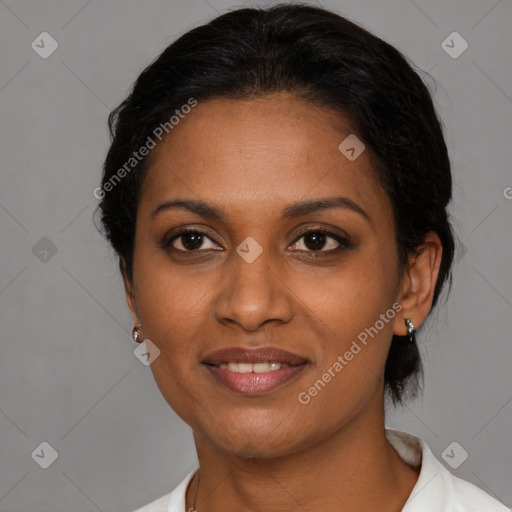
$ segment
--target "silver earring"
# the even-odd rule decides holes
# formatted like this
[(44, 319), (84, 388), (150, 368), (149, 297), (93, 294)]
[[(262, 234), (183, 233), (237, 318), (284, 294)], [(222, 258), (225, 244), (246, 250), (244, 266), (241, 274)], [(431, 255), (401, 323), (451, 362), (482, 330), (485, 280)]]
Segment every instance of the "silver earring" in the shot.
[(405, 322), (408, 331), (407, 335), (410, 343), (414, 343), (415, 341), (414, 332), (415, 334), (415, 328), (414, 324), (410, 318), (406, 318)]
[(138, 327), (142, 325), (143, 324), (138, 324), (138, 325), (133, 327), (132, 332), (132, 338), (135, 343), (140, 343), (142, 342), (140, 328)]

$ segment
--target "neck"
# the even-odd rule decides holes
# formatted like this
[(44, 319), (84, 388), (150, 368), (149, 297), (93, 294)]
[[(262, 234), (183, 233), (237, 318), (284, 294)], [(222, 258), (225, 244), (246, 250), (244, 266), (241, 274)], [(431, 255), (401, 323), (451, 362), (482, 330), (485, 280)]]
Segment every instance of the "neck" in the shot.
[(354, 512), (366, 512), (373, 509), (383, 512), (401, 510), (408, 498), (418, 478), (419, 469), (414, 469), (404, 463), (387, 440), (385, 434), (383, 400), (378, 407), (368, 407), (351, 421), (320, 442), (301, 451), (287, 456), (272, 458), (246, 458), (221, 450), (210, 440), (198, 432), (193, 432), (200, 465), (200, 478), (196, 475), (188, 490), (186, 511), (192, 508), (199, 511), (218, 512), (228, 510), (245, 510), (253, 512), (285, 512), (300, 509), (313, 511), (338, 510), (343, 503), (342, 509)]

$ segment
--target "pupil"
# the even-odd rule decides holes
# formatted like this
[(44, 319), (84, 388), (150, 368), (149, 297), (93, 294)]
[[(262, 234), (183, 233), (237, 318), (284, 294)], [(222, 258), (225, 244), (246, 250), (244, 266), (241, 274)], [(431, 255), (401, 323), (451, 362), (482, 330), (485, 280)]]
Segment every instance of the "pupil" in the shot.
[(324, 248), (326, 235), (322, 233), (315, 232), (311, 232), (306, 235), (305, 240), (305, 244), (308, 249), (313, 250), (318, 250)]
[(202, 237), (203, 235), (196, 233), (188, 233), (184, 235), (183, 234), (182, 244), (186, 249), (191, 250), (199, 248), (202, 244)]

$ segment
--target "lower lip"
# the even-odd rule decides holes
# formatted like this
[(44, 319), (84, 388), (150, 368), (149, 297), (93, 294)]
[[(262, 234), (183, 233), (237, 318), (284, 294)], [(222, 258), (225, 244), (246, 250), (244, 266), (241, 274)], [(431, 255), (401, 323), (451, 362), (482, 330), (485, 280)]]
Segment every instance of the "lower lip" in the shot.
[(291, 381), (303, 371), (306, 366), (306, 363), (300, 365), (285, 367), (279, 369), (261, 373), (243, 373), (233, 372), (227, 369), (221, 369), (215, 366), (207, 364), (205, 366), (217, 381), (232, 390), (247, 395), (260, 395), (271, 391)]

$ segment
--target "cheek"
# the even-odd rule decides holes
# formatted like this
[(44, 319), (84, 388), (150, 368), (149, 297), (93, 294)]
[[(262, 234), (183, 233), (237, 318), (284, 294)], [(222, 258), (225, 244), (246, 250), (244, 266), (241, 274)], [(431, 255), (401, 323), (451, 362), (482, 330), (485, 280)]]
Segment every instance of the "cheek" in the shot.
[[(308, 278), (301, 277), (296, 280), (297, 290), (294, 289), (295, 294), (300, 296), (306, 307), (322, 320), (326, 328), (333, 336), (341, 341), (356, 338), (364, 329), (374, 325), (381, 315), (390, 309), (395, 299), (394, 293), (396, 277), (392, 258), (385, 254), (375, 256), (369, 251), (362, 250), (350, 256), (345, 264), (330, 273), (328, 279)], [(386, 327), (380, 327), (385, 331), (391, 332), (390, 324), (386, 323)]]
[[(153, 335), (155, 343), (169, 343), (179, 337), (175, 334), (186, 332), (188, 327), (198, 319), (204, 317), (204, 309), (215, 284), (214, 276), (208, 272), (202, 273), (191, 266), (181, 268), (172, 264), (162, 249), (151, 250), (141, 242), (140, 247), (136, 255), (134, 265), (134, 276), (136, 280), (139, 310), (141, 318), (145, 324), (144, 335)], [(190, 331), (189, 336), (194, 334)]]
[(155, 380), (162, 394), (169, 404), (181, 416), (180, 410), (186, 411), (186, 400), (190, 401), (190, 394), (196, 394), (193, 378), (197, 371), (197, 341), (201, 330), (200, 325), (205, 319), (204, 307), (206, 286), (197, 286), (197, 278), (188, 281), (178, 269), (171, 269), (169, 262), (165, 262), (159, 254), (156, 258), (150, 251), (141, 249), (137, 254), (134, 263), (134, 277), (136, 281), (137, 301), (144, 337), (150, 339), (161, 351), (151, 367)]
[[(375, 271), (365, 271), (362, 275), (357, 272), (351, 273), (347, 272), (337, 280), (329, 281), (328, 285), (322, 287), (322, 293), (316, 293), (313, 287), (309, 287), (310, 308), (316, 313), (312, 317), (322, 319), (323, 331), (318, 338), (319, 342), (316, 352), (317, 359), (308, 378), (295, 398), (299, 404), (293, 419), (302, 422), (304, 431), (329, 433), (340, 425), (347, 423), (378, 395), (383, 383), (385, 365), (393, 330), (393, 318), (396, 314), (392, 306), (393, 296), (374, 267)], [(317, 419), (322, 419), (320, 428)]]
[(192, 284), (188, 283), (179, 272), (171, 272), (155, 265), (148, 265), (139, 274), (139, 303), (144, 335), (152, 341), (160, 350), (160, 354), (150, 366), (155, 381), (163, 397), (175, 412), (187, 423), (192, 426), (196, 425), (198, 417), (205, 406), (197, 407), (197, 404), (205, 404), (204, 396), (206, 390), (198, 386), (198, 371), (202, 370), (198, 364), (198, 341), (203, 337), (206, 314), (204, 309), (207, 302), (205, 295), (206, 287), (198, 286), (197, 279), (192, 279)]
[[(313, 313), (310, 318), (322, 329), (318, 336), (319, 345), (315, 351), (317, 359), (313, 374), (310, 380), (312, 385), (320, 379), (317, 389), (313, 389), (312, 393), (318, 393), (315, 407), (326, 407), (329, 402), (338, 403), (337, 395), (347, 393), (351, 396), (338, 406), (346, 410), (353, 409), (359, 401), (364, 401), (382, 381), (386, 359), (393, 333), (394, 319), (397, 313), (393, 307), (395, 299), (394, 293), (396, 277), (392, 250), (387, 253), (372, 251), (368, 249), (353, 255), (351, 259), (327, 280), (315, 284), (314, 280), (303, 281), (301, 294), (308, 309)], [(306, 399), (312, 396), (308, 393)]]

